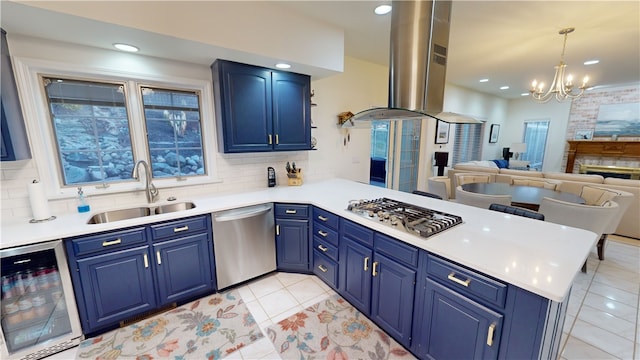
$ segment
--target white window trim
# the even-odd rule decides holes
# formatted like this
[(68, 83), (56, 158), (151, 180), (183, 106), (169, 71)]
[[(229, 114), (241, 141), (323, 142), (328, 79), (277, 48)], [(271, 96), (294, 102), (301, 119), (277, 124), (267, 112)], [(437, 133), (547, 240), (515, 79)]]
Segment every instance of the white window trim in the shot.
[[(127, 72), (119, 69), (96, 68), (29, 58), (14, 57), (13, 62), (15, 74), (31, 148), (41, 182), (45, 183), (48, 199), (64, 199), (76, 197), (77, 190), (75, 186), (63, 186), (58, 167), (57, 149), (55, 144), (46, 95), (40, 83), (40, 75), (124, 82), (127, 87), (127, 100), (131, 126), (132, 150), (136, 160), (149, 160), (144, 129), (144, 113), (137, 94), (140, 86), (154, 86), (175, 89), (187, 89), (200, 91), (201, 109), (202, 144), (207, 175), (181, 178), (161, 178), (152, 180), (157, 188), (170, 188), (184, 186), (218, 183), (223, 181), (217, 177), (216, 166), (217, 148), (212, 86), (210, 81), (199, 80), (179, 77), (153, 75)], [(106, 188), (96, 184), (82, 185), (86, 195), (103, 195), (144, 190), (144, 181), (131, 181), (110, 184)]]

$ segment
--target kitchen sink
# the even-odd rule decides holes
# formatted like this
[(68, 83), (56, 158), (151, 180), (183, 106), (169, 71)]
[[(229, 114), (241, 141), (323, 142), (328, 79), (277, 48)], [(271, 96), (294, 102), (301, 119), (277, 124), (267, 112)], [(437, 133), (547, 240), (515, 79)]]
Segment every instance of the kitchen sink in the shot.
[(170, 203), (157, 206), (143, 207), (139, 207), (123, 209), (107, 211), (95, 214), (88, 220), (87, 224), (99, 224), (131, 219), (159, 214), (170, 213), (192, 209), (196, 207), (194, 203), (190, 202), (180, 202), (176, 203)]
[(181, 202), (179, 203), (171, 203), (163, 205), (161, 205), (155, 208), (155, 214), (171, 213), (172, 212), (188, 210), (194, 208), (195, 208), (195, 204), (191, 202)]
[(149, 216), (149, 215), (153, 214), (153, 208), (145, 207), (138, 207), (132, 208), (108, 211), (100, 213), (95, 214), (89, 219), (88, 224), (98, 224), (141, 217)]

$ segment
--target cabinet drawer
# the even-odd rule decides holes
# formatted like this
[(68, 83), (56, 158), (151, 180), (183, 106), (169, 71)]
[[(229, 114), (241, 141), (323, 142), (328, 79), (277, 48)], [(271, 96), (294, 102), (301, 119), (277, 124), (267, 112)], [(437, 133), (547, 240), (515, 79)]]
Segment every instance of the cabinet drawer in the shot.
[(371, 247), (373, 246), (373, 242), (374, 232), (371, 230), (365, 227), (343, 219), (341, 233), (342, 235), (358, 241), (362, 243)]
[(481, 274), (459, 266), (429, 254), (428, 261), (427, 272), (429, 277), (437, 280), (446, 286), (470, 297), (496, 305), (502, 308), (504, 307), (507, 290), (507, 285), (496, 281)]
[(339, 246), (338, 233), (335, 231), (325, 226), (318, 224), (314, 222), (313, 227), (313, 233), (314, 237), (318, 237), (331, 244), (335, 246)]
[(77, 258), (87, 254), (105, 251), (111, 251), (126, 248), (132, 245), (146, 242), (145, 229), (143, 227), (117, 231), (72, 239), (71, 240), (74, 253)]
[(322, 279), (332, 287), (337, 289), (338, 285), (338, 266), (336, 262), (321, 254), (318, 250), (313, 250), (313, 273)]
[(314, 250), (322, 253), (335, 261), (339, 261), (338, 252), (338, 248), (326, 242), (325, 239), (322, 239), (315, 235), (313, 241), (313, 246)]
[(151, 225), (151, 229), (153, 240), (157, 240), (200, 232), (206, 230), (209, 224), (209, 220), (208, 216), (200, 216), (196, 217), (160, 223), (159, 224)]
[(376, 233), (375, 236), (375, 251), (414, 268), (417, 268), (418, 262), (418, 249), (387, 236)]
[(308, 219), (309, 213), (309, 205), (293, 204), (275, 204), (275, 216), (277, 217), (300, 218), (304, 218)]
[(338, 230), (339, 217), (337, 215), (316, 207), (313, 207), (313, 218), (314, 222), (325, 225), (335, 230)]

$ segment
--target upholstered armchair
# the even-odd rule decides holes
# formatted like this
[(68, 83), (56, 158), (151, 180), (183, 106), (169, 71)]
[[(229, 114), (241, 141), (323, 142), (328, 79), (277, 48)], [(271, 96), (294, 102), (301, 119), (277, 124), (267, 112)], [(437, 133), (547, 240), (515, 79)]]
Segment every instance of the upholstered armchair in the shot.
[[(579, 204), (572, 203), (546, 197), (543, 197), (542, 201), (538, 212), (545, 216), (545, 221), (587, 230), (596, 233), (598, 240), (604, 234), (612, 220), (618, 213), (619, 207), (617, 203), (613, 201), (608, 201), (599, 206)], [(581, 271), (586, 273), (586, 260)]]
[(450, 181), (449, 177), (445, 176), (435, 176), (427, 179), (428, 190), (429, 192), (440, 196), (444, 200), (449, 200), (451, 197), (451, 190)]

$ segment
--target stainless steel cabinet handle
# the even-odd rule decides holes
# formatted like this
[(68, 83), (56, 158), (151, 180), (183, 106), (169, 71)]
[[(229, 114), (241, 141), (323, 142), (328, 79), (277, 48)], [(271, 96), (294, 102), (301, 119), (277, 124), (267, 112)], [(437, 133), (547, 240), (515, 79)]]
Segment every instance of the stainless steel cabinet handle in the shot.
[(493, 342), (493, 339), (496, 326), (496, 323), (492, 323), (489, 327), (488, 329), (487, 338), (487, 342), (486, 342), (488, 346), (492, 346)]
[(279, 144), (279, 137), (277, 133), (275, 136), (275, 143), (278, 144)]
[(276, 225), (276, 235), (279, 236), (280, 234), (280, 225)]
[(187, 226), (186, 224), (185, 226), (177, 228), (174, 228), (174, 233), (185, 231), (189, 230), (188, 224)]
[(114, 245), (120, 244), (122, 242), (121, 238), (117, 238), (116, 240), (110, 241), (103, 241), (102, 246), (105, 247), (109, 246)]
[(328, 248), (320, 244), (318, 245), (318, 249), (319, 249), (324, 252), (328, 251)]
[(368, 267), (369, 257), (365, 257), (364, 260), (364, 266), (363, 270), (366, 271), (368, 271)]
[(159, 249), (156, 253), (157, 263), (159, 265), (161, 265), (161, 255)]
[(148, 261), (148, 257), (146, 253), (145, 253), (143, 257), (144, 263), (144, 267), (147, 268), (149, 267)]
[(376, 271), (377, 265), (380, 263), (376, 262), (373, 262), (372, 276), (374, 276), (374, 277), (378, 275), (378, 272)]
[(321, 230), (319, 230), (318, 233), (320, 235), (323, 237), (327, 237), (328, 235), (328, 233)]
[(323, 265), (318, 265), (318, 267), (321, 271), (326, 273), (329, 270)]
[(319, 215), (318, 218), (320, 220), (326, 222), (328, 219), (329, 218)]
[(471, 280), (470, 279), (464, 280), (459, 279), (455, 277), (455, 273), (453, 272), (451, 272), (448, 276), (447, 278), (452, 281), (463, 286), (468, 287), (470, 283)]
[(294, 210), (288, 209), (284, 212), (287, 214), (296, 214), (297, 212), (297, 210), (293, 209)]
[(272, 143), (272, 136), (270, 133), (268, 136), (268, 144), (271, 145)]

